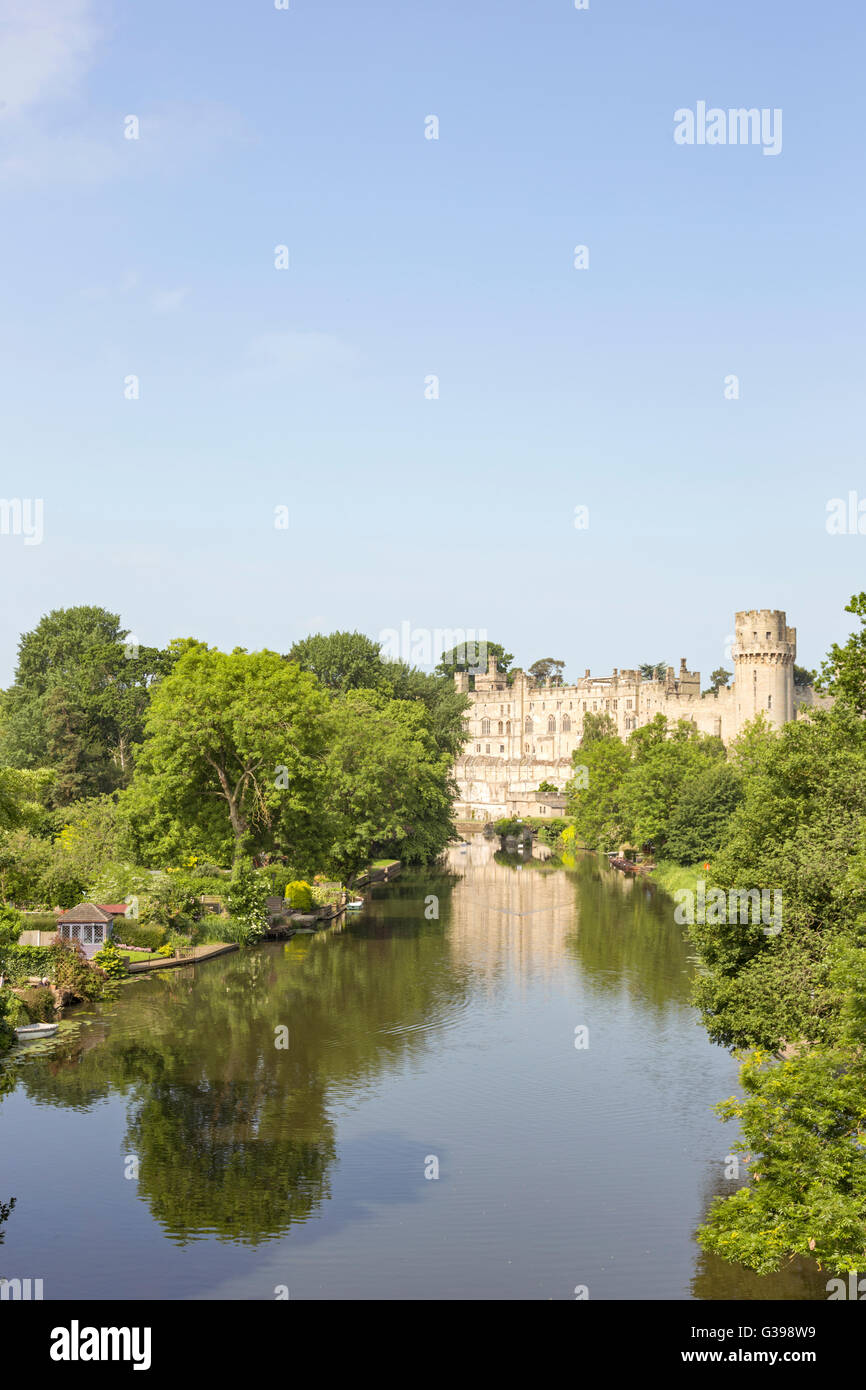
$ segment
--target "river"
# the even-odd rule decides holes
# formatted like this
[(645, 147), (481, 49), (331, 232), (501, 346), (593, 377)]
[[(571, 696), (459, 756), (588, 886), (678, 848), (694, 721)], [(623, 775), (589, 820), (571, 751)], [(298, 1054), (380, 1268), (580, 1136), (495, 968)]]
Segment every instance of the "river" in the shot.
[(72, 1011), (54, 1040), (20, 1048), (5, 1061), (7, 1094), (0, 1103), (0, 1203), (16, 1202), (0, 1229), (0, 1277), (42, 1279), (45, 1299), (574, 1299), (585, 1288), (590, 1299), (826, 1299), (825, 1277), (797, 1263), (766, 1279), (702, 1253), (693, 1236), (711, 1199), (737, 1185), (725, 1175), (734, 1132), (711, 1108), (737, 1088), (736, 1063), (707, 1039), (688, 997), (695, 961), (666, 897), (584, 855), (570, 868), (550, 859), (502, 855), (479, 836), (467, 850), (451, 849), (444, 864), (375, 888), (368, 906), (342, 927), (134, 980), (112, 1004)]

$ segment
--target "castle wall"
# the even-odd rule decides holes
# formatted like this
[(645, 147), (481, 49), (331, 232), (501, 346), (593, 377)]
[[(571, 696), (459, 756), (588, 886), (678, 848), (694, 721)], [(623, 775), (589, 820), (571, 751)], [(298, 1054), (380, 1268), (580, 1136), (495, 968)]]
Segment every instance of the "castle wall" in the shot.
[[(678, 673), (670, 666), (663, 679), (643, 680), (636, 668), (617, 669), (609, 676), (593, 677), (589, 671), (572, 685), (541, 685), (523, 672), (516, 672), (512, 684), (496, 671), (492, 656), (486, 673), (477, 675), (466, 718), (467, 743), (454, 768), (460, 794), (455, 809), (459, 815), (483, 819), (533, 812), (526, 809), (545, 780), (562, 790), (574, 771), (572, 755), (580, 748), (586, 714), (609, 714), (623, 740), (660, 713), (670, 720), (689, 719), (701, 733), (720, 737), (726, 745), (736, 738), (745, 724), (762, 712), (775, 728), (796, 717), (797, 708), (816, 703), (814, 692), (794, 691), (793, 666), (796, 653), (796, 630), (787, 626), (785, 613), (775, 610), (746, 610), (735, 614), (734, 684), (709, 695), (701, 695), (700, 673), (689, 671), (683, 658)], [(458, 688), (469, 691), (466, 674), (455, 677)]]

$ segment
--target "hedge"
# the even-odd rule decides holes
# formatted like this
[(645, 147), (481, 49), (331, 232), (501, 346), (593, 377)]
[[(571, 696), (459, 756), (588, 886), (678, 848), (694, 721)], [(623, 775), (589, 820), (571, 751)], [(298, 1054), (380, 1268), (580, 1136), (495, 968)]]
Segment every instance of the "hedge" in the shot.
[(57, 946), (33, 946), (16, 944), (0, 947), (0, 974), (4, 975), (9, 983), (15, 984), (26, 981), (28, 976), (48, 977), (53, 979)]

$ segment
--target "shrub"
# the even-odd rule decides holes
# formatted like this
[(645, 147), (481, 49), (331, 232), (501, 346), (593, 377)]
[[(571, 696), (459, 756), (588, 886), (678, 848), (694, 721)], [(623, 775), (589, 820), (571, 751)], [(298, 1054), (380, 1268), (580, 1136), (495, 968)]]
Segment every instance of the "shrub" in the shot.
[(56, 930), (57, 924), (56, 914), (44, 912), (27, 912), (21, 914), (22, 919), (21, 926), (23, 931), (51, 931)]
[(40, 986), (21, 991), (18, 996), (25, 1008), (30, 1022), (34, 1023), (51, 1021), (54, 1017), (56, 1012), (55, 997), (49, 988)]
[(0, 945), (16, 944), (23, 926), (21, 914), (9, 905), (0, 905)]
[[(51, 952), (54, 982), (61, 994), (61, 1003), (79, 1000), (96, 1000), (104, 994), (104, 978), (91, 968), (82, 948), (78, 942), (60, 942), (57, 946), (47, 949)], [(35, 951), (42, 948), (18, 948), (19, 950), (28, 949)]]
[(294, 881), (298, 880), (299, 870), (287, 864), (275, 863), (264, 866), (257, 871), (259, 877), (267, 883), (269, 895), (285, 897), (287, 886)]
[(128, 973), (128, 963), (114, 944), (108, 944), (93, 956), (93, 962), (103, 973), (107, 979), (112, 980), (125, 979)]
[(166, 943), (158, 948), (155, 952), (156, 955), (165, 958), (170, 958), (174, 953), (174, 949), (171, 944)]
[(285, 892), (285, 899), (292, 910), (309, 911), (313, 908), (313, 897), (310, 885), (301, 879), (287, 884)]
[(257, 932), (255, 927), (238, 918), (223, 918), (214, 920), (209, 935), (209, 939), (214, 942), (231, 942), (244, 946), (252, 944), (261, 937), (261, 932)]
[(31, 975), (54, 978), (58, 947), (54, 946), (45, 946), (41, 947), (15, 944), (10, 945), (0, 945), (0, 971), (11, 984), (23, 983)]
[(115, 940), (135, 949), (143, 949), (156, 950), (164, 944), (168, 935), (165, 927), (155, 923), (137, 924), (125, 919), (121, 922), (116, 922), (114, 930)]
[(250, 868), (243, 866), (238, 869), (229, 886), (226, 896), (226, 902), (231, 918), (237, 923), (242, 923), (244, 928), (244, 943), (248, 944), (262, 937), (267, 926), (266, 902), (267, 892), (267, 883)]
[[(14, 1040), (13, 1028), (25, 1026), (32, 1021), (21, 998), (10, 990), (3, 989), (0, 993), (0, 1047), (5, 1036), (8, 1042)], [(8, 1032), (4, 1033), (3, 1022), (7, 1025)]]
[(342, 890), (341, 886), (323, 882), (319, 883), (314, 882), (311, 888), (312, 901), (315, 906), (325, 906), (335, 903), (339, 900)]

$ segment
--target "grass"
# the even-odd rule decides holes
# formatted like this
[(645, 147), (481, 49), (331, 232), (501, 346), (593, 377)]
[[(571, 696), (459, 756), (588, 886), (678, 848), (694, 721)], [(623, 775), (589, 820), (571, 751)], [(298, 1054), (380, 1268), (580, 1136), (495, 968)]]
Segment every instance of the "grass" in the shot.
[(375, 859), (368, 867), (371, 868), (382, 868), (399, 864), (399, 860), (391, 858)]
[(136, 963), (140, 961), (158, 959), (155, 952), (139, 951), (122, 951), (121, 954), (131, 963)]
[(703, 866), (703, 862), (690, 866), (683, 866), (670, 861), (658, 860), (650, 875), (651, 879), (657, 883), (664, 891), (671, 895), (678, 890), (685, 889), (696, 890), (697, 880), (701, 878), (706, 879), (707, 873)]

